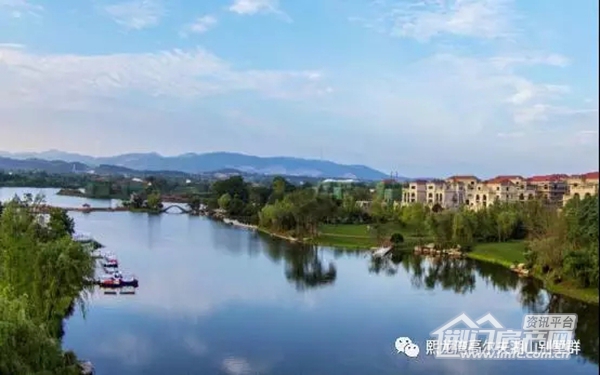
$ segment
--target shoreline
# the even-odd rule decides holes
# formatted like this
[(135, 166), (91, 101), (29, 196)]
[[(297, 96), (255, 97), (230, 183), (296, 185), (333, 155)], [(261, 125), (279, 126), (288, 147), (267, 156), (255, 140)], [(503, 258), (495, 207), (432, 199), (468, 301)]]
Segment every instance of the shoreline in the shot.
[[(598, 292), (592, 289), (585, 289), (573, 286), (569, 286), (567, 281), (557, 284), (543, 276), (533, 271), (528, 277), (533, 278), (541, 282), (542, 282), (544, 289), (551, 293), (562, 295), (579, 301), (597, 305), (599, 305), (600, 299)], [(504, 260), (471, 252), (465, 254), (467, 258), (477, 261), (501, 266), (512, 271), (511, 267), (512, 263)]]
[[(294, 244), (302, 244), (335, 248), (356, 251), (370, 252), (378, 246), (350, 245), (346, 242), (342, 243), (337, 243), (334, 241), (320, 241), (319, 236), (310, 238), (299, 239), (285, 234), (275, 232), (260, 226), (242, 223), (236, 220), (226, 218), (222, 218), (218, 220), (206, 214), (207, 218), (238, 228), (256, 231), (263, 233), (267, 235), (287, 241)], [(585, 289), (570, 285), (570, 281), (566, 280), (559, 284), (553, 282), (546, 277), (533, 271), (528, 277), (534, 278), (543, 283), (543, 287), (549, 292), (569, 297), (579, 301), (597, 305), (600, 305), (600, 298), (598, 292), (592, 289)], [(515, 263), (494, 254), (487, 254), (477, 253), (477, 245), (473, 251), (465, 253), (465, 257), (476, 261), (494, 264), (498, 265), (510, 270)], [(112, 208), (103, 208), (99, 210), (112, 212), (119, 211), (125, 211), (137, 213), (159, 214), (163, 212), (144, 209), (129, 209), (120, 207), (116, 209)], [(82, 208), (78, 208), (74, 211), (87, 211)], [(493, 244), (500, 247), (503, 243)], [(89, 211), (95, 211), (99, 209), (93, 209)]]
[[(583, 302), (599, 305), (599, 296), (597, 292), (591, 289), (584, 289), (568, 285), (568, 282), (557, 284), (536, 273), (532, 273), (529, 277), (535, 278), (543, 283), (543, 288), (548, 292), (565, 296)], [(336, 246), (329, 244), (324, 244), (315, 239), (310, 239), (309, 241), (303, 240), (287, 235), (274, 232), (262, 227), (241, 223), (234, 220), (224, 219), (225, 223), (236, 227), (250, 229), (296, 244), (308, 244), (317, 246), (334, 247), (357, 251), (369, 252), (373, 249), (365, 247), (358, 247)], [(465, 253), (465, 257), (475, 261), (489, 263), (498, 265), (510, 270), (513, 263), (497, 258), (476, 253), (472, 251)]]

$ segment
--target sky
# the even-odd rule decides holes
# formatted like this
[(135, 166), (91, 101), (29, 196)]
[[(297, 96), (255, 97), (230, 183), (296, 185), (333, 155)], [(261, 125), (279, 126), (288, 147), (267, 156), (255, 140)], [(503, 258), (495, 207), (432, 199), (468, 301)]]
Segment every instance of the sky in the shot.
[(598, 1), (586, 0), (212, 0), (0, 0), (0, 150), (10, 152), (60, 150), (102, 156), (133, 152), (157, 152), (166, 156), (192, 152), (230, 151), (263, 156), (291, 156), (365, 165), (410, 176), (476, 173), (485, 175), (510, 174), (580, 173), (598, 169)]

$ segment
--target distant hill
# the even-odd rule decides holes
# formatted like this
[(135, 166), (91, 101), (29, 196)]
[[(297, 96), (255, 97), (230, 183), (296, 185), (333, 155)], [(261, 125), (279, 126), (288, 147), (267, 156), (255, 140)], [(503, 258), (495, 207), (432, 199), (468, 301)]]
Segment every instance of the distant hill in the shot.
[(14, 171), (18, 170), (25, 171), (44, 171), (50, 173), (63, 174), (61, 173), (85, 172), (89, 170), (88, 166), (82, 163), (76, 162), (68, 162), (57, 160), (50, 161), (41, 159), (31, 159), (21, 160), (3, 157), (0, 157), (0, 170), (9, 170)]
[[(344, 165), (328, 161), (287, 157), (259, 157), (237, 153), (219, 152), (200, 154), (190, 153), (172, 157), (162, 156), (156, 153), (136, 153), (126, 154), (109, 157), (95, 157), (53, 150), (44, 152), (38, 153), (22, 153), (18, 154), (0, 153), (0, 155), (15, 159), (42, 160), (50, 161), (59, 160), (65, 163), (79, 163), (90, 168), (105, 169), (118, 167), (140, 171), (177, 171), (192, 174), (200, 174), (220, 170), (236, 170), (250, 174), (301, 176), (327, 178), (351, 178), (363, 180), (379, 180), (388, 177), (385, 173), (363, 165)], [(398, 180), (407, 180), (403, 176)]]

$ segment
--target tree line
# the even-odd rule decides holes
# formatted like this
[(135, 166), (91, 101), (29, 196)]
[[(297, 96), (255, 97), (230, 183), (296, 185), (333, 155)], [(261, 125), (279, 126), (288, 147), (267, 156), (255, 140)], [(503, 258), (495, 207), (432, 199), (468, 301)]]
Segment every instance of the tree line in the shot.
[(225, 212), (228, 216), (250, 224), (257, 224), (278, 231), (287, 232), (291, 231), (297, 234), (315, 234), (319, 223), (367, 223), (371, 221), (369, 213), (359, 208), (356, 203), (357, 198), (363, 197), (366, 188), (362, 186), (357, 186), (347, 192), (343, 200), (336, 200), (330, 195), (319, 193), (313, 184), (307, 183), (296, 185), (279, 176), (272, 179), (271, 183), (262, 185), (249, 183), (239, 176), (235, 176), (227, 179), (214, 182), (211, 186), (209, 197), (202, 199), (198, 196), (190, 198), (188, 205), (192, 209), (201, 204), (205, 204), (207, 208), (212, 210), (219, 209)]
[(81, 374), (76, 356), (71, 352), (62, 352), (63, 320), (74, 312), (77, 303), (83, 306), (86, 291), (91, 287), (94, 273), (94, 261), (90, 252), (80, 244), (73, 241), (74, 222), (63, 209), (54, 209), (47, 215), (39, 215), (39, 206), (43, 204), (43, 198), (27, 195), (22, 198), (16, 198), (0, 207), (0, 374)]
[[(242, 177), (237, 176), (212, 183), (209, 198), (201, 199), (196, 197), (194, 205), (206, 204), (209, 209), (220, 209), (230, 217), (274, 231), (297, 237), (313, 237), (317, 235), (320, 224), (368, 224), (376, 230), (392, 223), (398, 233), (386, 233), (388, 241), (391, 234), (403, 241), (403, 233), (415, 238), (419, 243), (432, 242), (439, 248), (449, 248), (458, 245), (465, 251), (469, 251), (478, 243), (503, 242), (515, 240), (526, 241), (526, 266), (560, 281), (564, 278), (574, 280), (582, 287), (598, 287), (598, 195), (588, 196), (582, 199), (574, 198), (561, 210), (549, 206), (538, 200), (510, 203), (498, 202), (476, 211), (464, 207), (450, 210), (432, 209), (425, 205), (417, 203), (402, 207), (382, 202), (364, 186), (357, 186), (346, 190), (342, 199), (336, 199), (330, 194), (323, 194), (312, 184), (294, 185), (281, 177), (275, 177), (269, 185), (256, 185), (245, 182)], [(370, 200), (369, 207), (361, 208), (356, 202)]]

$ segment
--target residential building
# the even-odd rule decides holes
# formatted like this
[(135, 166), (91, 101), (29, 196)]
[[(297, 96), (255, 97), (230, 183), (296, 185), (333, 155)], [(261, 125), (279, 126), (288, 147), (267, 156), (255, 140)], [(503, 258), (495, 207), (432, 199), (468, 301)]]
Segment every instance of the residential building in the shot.
[(423, 180), (415, 180), (417, 181), (410, 182), (407, 189), (403, 190), (402, 197), (402, 205), (409, 205), (415, 203), (421, 203), (425, 204), (427, 197), (427, 181)]
[(537, 192), (536, 196), (551, 204), (562, 204), (563, 198), (568, 191), (568, 185), (567, 181), (568, 175), (564, 174), (554, 174), (550, 175), (532, 176), (526, 180), (531, 185), (535, 186)]
[(586, 174), (570, 176), (570, 177), (566, 179), (568, 192), (563, 196), (563, 204), (565, 204), (571, 199), (575, 197), (583, 198), (587, 196), (598, 194), (599, 176), (599, 172), (591, 172)]

